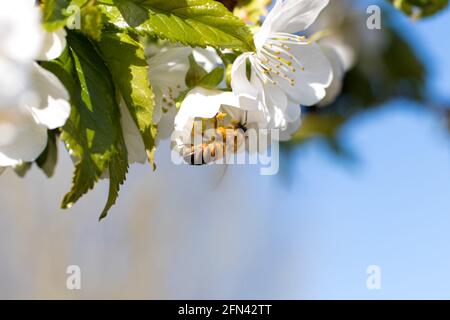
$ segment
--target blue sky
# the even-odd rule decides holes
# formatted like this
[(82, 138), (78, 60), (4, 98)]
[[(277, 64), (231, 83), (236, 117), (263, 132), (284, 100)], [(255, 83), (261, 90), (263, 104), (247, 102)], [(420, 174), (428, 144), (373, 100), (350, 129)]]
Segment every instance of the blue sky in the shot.
[[(279, 235), (287, 242), (292, 233), (296, 235), (290, 250), (304, 253), (298, 259), (299, 273), (307, 260), (309, 279), (306, 292), (303, 287), (297, 297), (308, 298), (360, 298), (364, 299), (395, 298), (450, 298), (450, 206), (450, 137), (444, 127), (443, 119), (409, 103), (396, 101), (378, 111), (367, 113), (355, 119), (343, 132), (342, 139), (358, 158), (353, 164), (343, 163), (327, 152), (321, 143), (310, 143), (296, 154), (294, 185), (289, 191), (290, 195), (285, 211), (286, 218), (281, 224)], [(430, 93), (440, 99), (450, 101), (450, 41), (448, 35), (450, 28), (450, 13), (448, 9), (443, 15), (416, 23), (407, 22), (408, 34), (420, 47), (420, 52), (425, 53), (426, 62), (431, 66)], [(366, 288), (366, 268), (370, 265), (379, 265), (382, 272), (382, 289), (373, 291)]]
[[(214, 189), (223, 172), (223, 167), (175, 167), (168, 159), (168, 145), (157, 154), (158, 170), (154, 173), (146, 166), (133, 165), (118, 202), (103, 223), (96, 222), (108, 190), (107, 181), (103, 181), (71, 210), (62, 212), (58, 206), (71, 181), (72, 162), (63, 148), (55, 177), (49, 180), (34, 168), (23, 181), (7, 171), (2, 177), (0, 197), (0, 278), (2, 285), (0, 296), (30, 298), (42, 297), (211, 298), (235, 299), (240, 298), (353, 298), (370, 299), (393, 298), (450, 298), (450, 135), (441, 119), (420, 107), (397, 101), (354, 119), (344, 130), (341, 138), (357, 157), (354, 163), (343, 162), (328, 152), (321, 142), (310, 142), (296, 152), (288, 184), (280, 176), (260, 177), (258, 167), (230, 167), (221, 184)], [(430, 93), (443, 101), (450, 101), (450, 74), (449, 51), (450, 9), (442, 15), (416, 23), (401, 21), (408, 35), (417, 45), (431, 68)], [(83, 289), (81, 293), (66, 292), (65, 269), (68, 264), (81, 265), (83, 272)], [(381, 290), (370, 291), (366, 287), (366, 267), (378, 264), (382, 273)]]

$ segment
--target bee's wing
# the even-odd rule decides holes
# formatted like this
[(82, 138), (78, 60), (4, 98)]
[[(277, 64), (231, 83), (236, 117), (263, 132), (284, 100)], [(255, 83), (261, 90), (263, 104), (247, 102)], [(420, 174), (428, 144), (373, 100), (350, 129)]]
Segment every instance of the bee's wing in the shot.
[(229, 165), (225, 163), (226, 164), (221, 165), (220, 172), (218, 177), (217, 180), (213, 186), (212, 190), (217, 190), (223, 181), (227, 172), (228, 172), (228, 167)]

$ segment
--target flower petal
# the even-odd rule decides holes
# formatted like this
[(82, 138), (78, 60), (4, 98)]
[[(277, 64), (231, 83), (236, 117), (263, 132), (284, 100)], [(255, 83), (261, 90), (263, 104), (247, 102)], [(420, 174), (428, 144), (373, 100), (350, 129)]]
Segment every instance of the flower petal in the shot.
[(331, 64), (333, 72), (333, 80), (330, 85), (326, 90), (326, 97), (320, 102), (320, 106), (325, 106), (333, 103), (341, 92), (343, 83), (343, 79), (345, 72), (344, 63), (341, 59), (341, 57), (334, 47), (327, 45), (321, 45), (323, 51), (327, 57)]
[(344, 71), (346, 72), (353, 68), (357, 61), (358, 50), (357, 50), (351, 45), (346, 43), (345, 40), (338, 36), (332, 37), (326, 37), (320, 40), (319, 43), (321, 47), (331, 47), (336, 53), (338, 55), (343, 67)]
[(173, 107), (174, 108), (170, 108), (167, 112), (162, 114), (162, 116), (158, 125), (158, 133), (157, 138), (158, 140), (162, 140), (167, 138), (171, 135), (174, 130), (174, 120), (176, 116), (177, 112), (177, 108)]
[(288, 99), (285, 93), (279, 87), (274, 85), (270, 83), (268, 83), (264, 85), (264, 87), (265, 95), (266, 99), (270, 100), (272, 105), (283, 111), (285, 111), (287, 107), (288, 103)]
[(60, 29), (54, 32), (46, 32), (44, 37), (43, 46), (36, 60), (44, 61), (48, 61), (53, 60), (57, 58), (61, 55), (65, 48), (67, 43), (66, 38), (66, 32), (64, 29)]
[(263, 106), (262, 112), (265, 116), (268, 127), (274, 129), (279, 129), (283, 130), (286, 126), (286, 121), (285, 112), (287, 105), (287, 99), (286, 94), (277, 87), (272, 85), (265, 84), (263, 88), (262, 94)]
[(175, 105), (175, 100), (181, 92), (187, 88), (185, 82), (186, 74), (189, 68), (189, 62), (188, 58), (192, 51), (192, 49), (187, 47), (175, 47), (163, 51), (155, 55), (147, 60), (149, 67), (149, 79), (155, 95), (155, 106), (153, 119), (154, 123), (159, 123), (163, 114), (163, 110), (165, 112)]
[(24, 64), (13, 61), (6, 59), (0, 58), (0, 108), (9, 107), (14, 107), (21, 104), (23, 98), (28, 90), (29, 82), (29, 64)]
[(33, 60), (39, 52), (44, 33), (41, 23), (41, 13), (39, 7), (35, 5), (35, 0), (22, 0), (18, 1), (1, 1), (0, 19), (1, 23), (0, 30), (0, 56), (2, 56), (18, 62), (29, 62)]
[(155, 104), (153, 112), (153, 123), (158, 124), (161, 120), (163, 114), (164, 102), (163, 103), (164, 96), (159, 87), (160, 86), (152, 86), (153, 91), (154, 95), (154, 102)]
[(285, 113), (286, 119), (288, 123), (294, 123), (298, 121), (300, 119), (301, 115), (301, 106), (294, 102), (290, 101), (289, 100)]
[(66, 89), (55, 75), (39, 66), (36, 62), (32, 68), (33, 83), (34, 89), (38, 97), (35, 102), (28, 105), (37, 122), (46, 126), (50, 129), (54, 129), (64, 125), (70, 114), (70, 110), (69, 95)]
[(204, 49), (202, 48), (194, 48), (193, 51), (193, 55), (197, 63), (199, 63), (208, 73), (212, 71), (217, 67), (222, 64), (222, 60), (214, 49), (210, 47), (208, 47)]
[(333, 71), (329, 61), (317, 43), (311, 42), (298, 42), (294, 44), (288, 44), (291, 49), (291, 53), (301, 64), (303, 68), (295, 70), (292, 75), (295, 81), (294, 86), (280, 78), (277, 82), (293, 101), (306, 106), (310, 106), (315, 104), (322, 100), (326, 94), (325, 88), (329, 86), (333, 78)]
[(191, 90), (185, 98), (175, 119), (175, 131), (185, 131), (190, 132), (193, 126), (194, 120), (197, 118), (206, 118), (204, 119), (213, 118), (219, 111), (221, 106), (224, 105), (237, 107), (239, 104), (239, 98), (231, 92), (225, 92), (218, 90), (211, 90), (198, 87)]
[(30, 113), (20, 108), (12, 108), (0, 111), (0, 134), (2, 138), (0, 142), (0, 167), (14, 166), (22, 163), (35, 161), (44, 150), (47, 144), (47, 130), (44, 126), (37, 124)]
[(293, 135), (300, 129), (301, 125), (301, 119), (300, 117), (294, 122), (289, 123), (286, 129), (280, 132), (280, 133), (279, 137), (280, 141), (287, 141), (291, 140)]
[(330, 0), (277, 0), (277, 1), (274, 7), (266, 18), (258, 34), (255, 39), (257, 46), (265, 41), (265, 38), (271, 33), (281, 32), (295, 34), (308, 28), (317, 18), (320, 13), (328, 4)]
[[(189, 67), (189, 63), (188, 56), (192, 53), (192, 49), (188, 47), (175, 47), (160, 52), (152, 57), (148, 59), (149, 68), (150, 70), (149, 76), (152, 78), (158, 79), (162, 76), (164, 77), (170, 73), (175, 72), (187, 72)], [(156, 71), (165, 71), (164, 74), (159, 74), (151, 71)], [(169, 80), (173, 80), (170, 76)]]
[(234, 94), (237, 95), (247, 97), (248, 99), (252, 99), (256, 100), (258, 97), (258, 90), (253, 83), (250, 82), (247, 77), (247, 60), (252, 53), (244, 53), (237, 58), (233, 64), (232, 68), (231, 85)]
[(139, 163), (146, 164), (147, 159), (146, 149), (141, 135), (123, 99), (120, 100), (119, 105), (121, 116), (121, 125), (126, 147), (127, 147), (128, 157), (128, 163)]

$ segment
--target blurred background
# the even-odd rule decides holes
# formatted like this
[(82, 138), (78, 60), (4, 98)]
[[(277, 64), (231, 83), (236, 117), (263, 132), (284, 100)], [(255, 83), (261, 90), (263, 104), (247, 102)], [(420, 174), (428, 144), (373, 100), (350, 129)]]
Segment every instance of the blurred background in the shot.
[[(447, 108), (450, 104), (450, 39), (450, 13), (448, 9), (420, 21), (415, 21), (381, 1), (335, 1), (318, 23), (339, 30), (333, 41), (342, 44), (355, 57), (345, 78), (342, 95), (331, 105), (305, 109), (303, 126), (293, 141), (283, 147), (279, 174), (275, 176), (260, 176), (258, 166), (222, 166), (193, 168), (171, 164), (168, 142), (162, 142), (157, 155), (158, 170), (154, 172), (147, 166), (133, 165), (117, 204), (103, 222), (97, 222), (109, 189), (105, 180), (69, 211), (60, 210), (58, 205), (70, 185), (73, 164), (61, 145), (59, 162), (54, 178), (48, 179), (34, 167), (22, 180), (10, 169), (0, 177), (0, 298), (53, 298), (196, 299), (435, 299), (450, 298), (450, 139)], [(368, 3), (379, 3), (383, 9), (381, 30), (368, 31), (365, 24)], [(66, 268), (70, 265), (80, 265), (82, 290), (66, 289)], [(366, 285), (367, 267), (376, 264), (381, 270), (381, 290), (369, 290)]]

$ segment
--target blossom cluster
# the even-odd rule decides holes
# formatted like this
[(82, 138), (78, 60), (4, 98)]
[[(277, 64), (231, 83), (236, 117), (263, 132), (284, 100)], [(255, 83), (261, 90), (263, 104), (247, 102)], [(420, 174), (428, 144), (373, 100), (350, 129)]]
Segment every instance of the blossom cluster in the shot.
[(2, 2), (0, 13), (0, 22), (1, 28), (0, 39), (0, 167), (15, 166), (25, 162), (34, 161), (44, 150), (47, 144), (47, 129), (55, 129), (64, 125), (70, 113), (69, 94), (63, 85), (55, 75), (39, 66), (38, 61), (53, 60), (61, 54), (66, 44), (64, 28), (52, 33), (45, 32), (41, 24), (41, 12), (34, 4), (33, 0)]
[[(301, 106), (311, 106), (319, 103), (328, 96), (335, 96), (333, 89), (338, 87), (341, 60), (335, 58), (336, 54), (333, 50), (297, 34), (309, 28), (327, 5), (329, 0), (278, 0), (255, 35), (255, 51), (243, 53), (235, 59), (231, 69), (230, 92), (222, 80), (218, 88), (193, 87), (187, 92), (178, 111), (176, 107), (176, 98), (188, 88), (185, 81), (190, 65), (190, 55), (207, 73), (224, 64), (216, 49), (153, 45), (148, 48), (149, 77), (155, 96), (156, 105), (153, 122), (160, 123), (160, 138), (169, 135), (172, 128), (176, 131), (190, 133), (195, 119), (215, 119), (220, 113), (228, 116), (228, 127), (232, 124), (249, 128), (276, 129), (280, 131), (280, 139), (287, 140), (300, 128)], [(0, 167), (14, 166), (26, 162), (34, 161), (44, 150), (47, 140), (47, 129), (54, 129), (63, 126), (70, 113), (69, 95), (59, 80), (51, 73), (40, 67), (37, 61), (55, 59), (61, 54), (65, 47), (64, 28), (50, 34), (41, 27), (41, 12), (32, 0), (7, 2), (2, 8), (0, 20), (11, 32), (1, 35), (0, 64), (2, 72), (0, 78)], [(121, 122), (130, 162), (145, 162), (147, 158), (143, 141), (122, 100), (119, 106), (122, 114)], [(17, 19), (17, 12), (25, 13), (28, 19)]]
[[(196, 62), (209, 73), (218, 67), (224, 67), (224, 63), (219, 54), (214, 48), (160, 47), (152, 50), (158, 52), (148, 59), (150, 70), (150, 80), (156, 95), (156, 115), (154, 120), (160, 124), (160, 138), (173, 131), (172, 137), (174, 148), (190, 163), (190, 155), (194, 156), (197, 144), (184, 138), (192, 136), (195, 120), (200, 120), (218, 129), (213, 141), (209, 135), (202, 145), (215, 144), (220, 140), (226, 140), (223, 130), (250, 129), (278, 130), (279, 140), (288, 140), (301, 126), (301, 106), (313, 106), (325, 100), (329, 103), (335, 99), (341, 88), (344, 61), (338, 53), (338, 48), (328, 45), (323, 45), (297, 34), (306, 31), (315, 21), (324, 8), (328, 5), (328, 0), (307, 1), (285, 0), (278, 0), (255, 35), (255, 51), (243, 53), (236, 58), (231, 67), (229, 89), (223, 79), (218, 88), (197, 86), (189, 89), (184, 81), (190, 67), (189, 56), (192, 55)], [(146, 158), (142, 141), (138, 144), (134, 138), (140, 139), (136, 132), (132, 138), (125, 133), (125, 138), (129, 147), (136, 146), (131, 154), (141, 154), (136, 158), (145, 163)], [(178, 110), (175, 108), (176, 100), (180, 93), (187, 90)], [(231, 146), (232, 150), (244, 150), (239, 146)], [(206, 159), (199, 159), (199, 163), (204, 163)], [(221, 161), (220, 156), (214, 159)], [(216, 148), (208, 152), (215, 152)]]
[[(202, 21), (205, 39), (191, 39), (188, 34), (180, 35), (167, 29), (161, 37), (155, 36), (151, 28), (148, 38), (142, 37), (142, 27), (133, 29), (133, 12), (116, 6), (87, 2), (82, 22), (91, 24), (81, 30), (71, 30), (61, 14), (54, 14), (55, 2), (37, 3), (33, 0), (1, 2), (0, 18), (0, 173), (9, 167), (16, 170), (44, 158), (50, 144), (60, 135), (75, 164), (74, 186), (63, 202), (63, 208), (70, 207), (101, 178), (110, 178), (110, 195), (105, 213), (115, 201), (117, 191), (124, 180), (129, 164), (153, 161), (154, 148), (160, 140), (171, 137), (173, 149), (189, 164), (194, 157), (201, 164), (211, 163), (205, 149), (220, 157), (226, 157), (225, 147), (234, 152), (254, 152), (235, 143), (245, 141), (246, 132), (277, 132), (268, 140), (288, 141), (301, 127), (301, 107), (330, 104), (340, 93), (343, 75), (349, 66), (339, 47), (320, 38), (320, 32), (311, 28), (330, 0), (277, 0), (261, 24), (250, 27), (215, 1), (207, 0), (201, 9), (210, 14), (226, 14), (227, 21), (235, 30), (208, 20)], [(216, 132), (198, 143), (187, 140), (200, 128), (200, 132)], [(158, 20), (153, 20), (153, 28), (159, 28)], [(221, 34), (208, 33), (211, 27)], [(121, 60), (129, 47), (130, 55)], [(153, 6), (167, 6), (171, 11), (169, 4), (157, 4)], [(216, 13), (210, 13), (213, 3)], [(182, 28), (191, 28), (187, 22)], [(234, 49), (233, 43), (241, 44)]]

